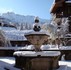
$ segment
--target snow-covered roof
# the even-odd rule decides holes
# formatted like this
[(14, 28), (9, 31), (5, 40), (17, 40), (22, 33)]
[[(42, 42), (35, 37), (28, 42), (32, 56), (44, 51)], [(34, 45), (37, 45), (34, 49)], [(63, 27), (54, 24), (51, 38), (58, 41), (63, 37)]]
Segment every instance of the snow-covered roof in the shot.
[(17, 35), (17, 33), (13, 31), (14, 32), (5, 32), (5, 35), (8, 40), (12, 40), (16, 41), (21, 40), (19, 41), (23, 40), (21, 41), (26, 40), (27, 40), (24, 35), (25, 34), (20, 34), (18, 33)]
[(24, 32), (16, 30), (11, 30), (13, 31), (5, 31), (5, 35), (6, 39), (11, 40), (27, 40), (24, 35)]
[(20, 41), (23, 40), (27, 40), (24, 35), (25, 33), (31, 31), (29, 30), (18, 30), (13, 27), (0, 27), (0, 31), (1, 29), (4, 33), (5, 38), (9, 40), (19, 41), (18, 40)]

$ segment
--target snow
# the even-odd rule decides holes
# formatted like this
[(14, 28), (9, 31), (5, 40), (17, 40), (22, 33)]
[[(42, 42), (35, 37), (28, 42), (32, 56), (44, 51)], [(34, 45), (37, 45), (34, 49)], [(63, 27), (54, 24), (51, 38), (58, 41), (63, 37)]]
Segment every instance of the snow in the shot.
[(60, 54), (60, 52), (58, 51), (42, 51), (38, 52), (32, 51), (18, 51), (14, 52), (14, 55), (19, 56), (39, 56), (37, 55), (44, 56), (59, 56)]
[[(42, 50), (71, 50), (71, 46), (62, 46), (58, 48), (56, 45), (43, 45), (39, 48)], [(25, 46), (19, 47), (21, 46), (15, 47), (0, 47), (0, 50), (34, 50), (36, 48), (32, 45), (27, 45), (29, 46)]]
[[(34, 20), (35, 16), (29, 15), (24, 16), (26, 15), (15, 14), (14, 12), (6, 12), (8, 13), (4, 13), (0, 16), (5, 18), (11, 20), (11, 22), (17, 23), (21, 24), (19, 23), (29, 23), (27, 24), (32, 23), (30, 24), (34, 23)], [(40, 18), (39, 17), (40, 22), (44, 22), (43, 23), (48, 21), (48, 20)]]
[(9, 40), (18, 41), (22, 41), (27, 40), (25, 36), (23, 35), (26, 33), (31, 31), (33, 30), (18, 30), (12, 27), (0, 27), (0, 31), (1, 30), (5, 33), (3, 33), (6, 39)]
[(15, 30), (17, 29), (13, 27), (2, 27), (1, 25), (0, 30), (6, 31)]
[(67, 0), (69, 1), (65, 1), (65, 3), (71, 3), (71, 0)]
[(59, 49), (57, 45), (43, 45), (39, 48), (42, 50), (71, 50), (71, 46), (60, 46)]
[(20, 69), (19, 69), (15, 67), (14, 68), (15, 62), (15, 58), (13, 57), (0, 57), (0, 70), (22, 70)]
[[(42, 50), (71, 50), (71, 46), (62, 46), (58, 48), (56, 45), (43, 45), (39, 48)], [(29, 50), (34, 50), (36, 48), (32, 45), (27, 45), (29, 46), (25, 46), (19, 47), (21, 46), (15, 47), (0, 47), (1, 50), (26, 50), (24, 49)]]
[(42, 50), (59, 50), (58, 46), (54, 45), (48, 45), (50, 44), (46, 45), (43, 45), (39, 48)]
[[(21, 41), (26, 40), (27, 40), (24, 35), (25, 32), (27, 32), (23, 30), (23, 31), (16, 30), (13, 30), (9, 31), (5, 31), (5, 35), (8, 40), (23, 40)], [(28, 33), (28, 30), (27, 31)]]
[(5, 33), (3, 33), (6, 39), (9, 40), (18, 41), (22, 41), (27, 40), (25, 36), (23, 35), (30, 34), (45, 34), (49, 35), (50, 34), (46, 31), (42, 30), (39, 31), (41, 32), (36, 32), (32, 30), (18, 30), (14, 28), (10, 27), (0, 27), (0, 31), (1, 30)]
[(67, 34), (66, 33), (65, 38), (69, 37), (70, 39), (71, 35), (71, 34)]
[(71, 61), (59, 61), (60, 68), (56, 70), (71, 70)]
[(63, 46), (58, 49), (62, 50), (71, 50), (71, 46)]
[(28, 48), (25, 46), (23, 47), (0, 47), (0, 50), (22, 50)]
[(50, 34), (46, 31), (44, 30), (36, 31), (32, 30), (29, 32), (25, 33), (25, 35), (34, 34), (44, 34), (48, 35)]
[(29, 45), (25, 48), (29, 50), (34, 50), (35, 49), (34, 45)]
[(42, 50), (46, 50), (50, 48), (50, 46), (48, 45), (43, 45), (39, 48)]
[[(0, 57), (0, 70), (7, 70), (5, 69), (14, 70), (22, 70), (18, 68), (16, 68), (14, 67), (15, 63), (15, 58), (13, 57)], [(63, 60), (59, 61), (59, 65), (60, 67), (56, 70), (71, 70), (71, 61), (68, 61)]]
[(17, 40), (22, 41), (27, 40), (25, 36), (23, 35), (26, 33), (32, 31), (30, 30), (10, 30), (12, 31), (8, 30), (4, 30), (5, 35), (6, 39), (10, 40), (19, 41)]

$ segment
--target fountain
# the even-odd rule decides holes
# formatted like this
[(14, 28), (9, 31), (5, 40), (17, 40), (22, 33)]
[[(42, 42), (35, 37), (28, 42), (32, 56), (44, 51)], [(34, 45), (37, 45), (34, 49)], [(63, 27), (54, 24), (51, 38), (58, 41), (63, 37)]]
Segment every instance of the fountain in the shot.
[(46, 31), (42, 30), (41, 29), (40, 25), (37, 23), (39, 23), (39, 19), (37, 17), (35, 20), (35, 23), (33, 27), (33, 30), (25, 34), (25, 36), (30, 43), (31, 41), (32, 46), (33, 44), (34, 49), (32, 50), (30, 50), (26, 51), (28, 50), (22, 51), (18, 51), (14, 52), (15, 60), (16, 58), (15, 66), (21, 68), (23, 68), (25, 70), (53, 70), (54, 68), (54, 70), (58, 68), (59, 67), (58, 63), (59, 55), (60, 57), (60, 52), (58, 51), (45, 51), (42, 49), (40, 49), (40, 48), (44, 42), (48, 40), (49, 35)]

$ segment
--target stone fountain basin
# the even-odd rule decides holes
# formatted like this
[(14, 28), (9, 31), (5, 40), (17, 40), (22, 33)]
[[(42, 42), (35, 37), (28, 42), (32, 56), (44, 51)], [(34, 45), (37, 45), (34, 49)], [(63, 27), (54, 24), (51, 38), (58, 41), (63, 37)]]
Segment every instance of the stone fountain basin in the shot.
[(32, 30), (32, 31), (29, 32), (25, 34), (25, 36), (29, 42), (33, 45), (34, 45), (34, 46), (36, 50), (40, 49), (41, 45), (45, 42), (48, 41), (49, 34), (44, 30), (40, 30), (39, 32), (36, 32)]
[(45, 40), (46, 41), (47, 41), (49, 36), (49, 34), (44, 30), (42, 30), (38, 32), (36, 32), (32, 30), (32, 31), (29, 32), (25, 34), (25, 36), (29, 42), (30, 42), (34, 45), (37, 44), (38, 41), (38, 44), (43, 44)]
[(42, 45), (44, 42), (45, 41), (49, 40), (48, 39), (48, 35), (44, 34), (28, 34), (30, 35), (25, 35), (28, 41), (32, 43), (34, 45), (38, 44)]
[(54, 70), (52, 69), (56, 70), (59, 66), (58, 63), (59, 55), (60, 57), (60, 52), (58, 51), (42, 51), (38, 52), (32, 51), (16, 51), (18, 52), (14, 52), (15, 60), (16, 60), (15, 65), (16, 67), (23, 68), (27, 70)]

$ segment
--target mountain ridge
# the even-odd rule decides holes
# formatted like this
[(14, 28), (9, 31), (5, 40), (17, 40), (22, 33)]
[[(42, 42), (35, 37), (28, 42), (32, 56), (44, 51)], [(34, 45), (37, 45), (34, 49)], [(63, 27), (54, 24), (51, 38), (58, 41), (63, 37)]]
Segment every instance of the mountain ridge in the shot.
[[(0, 23), (3, 23), (8, 25), (9, 22), (10, 25), (14, 25), (17, 29), (20, 27), (20, 29), (32, 29), (33, 24), (32, 26), (33, 22), (34, 23), (35, 16), (31, 16), (33, 15), (29, 16), (31, 15), (26, 16), (18, 14), (16, 14), (13, 12), (6, 12), (8, 13), (4, 13), (0, 15)], [(39, 18), (40, 24), (42, 25), (46, 23), (48, 23), (46, 24), (50, 23), (50, 20), (44, 19)]]
[[(25, 15), (16, 14), (13, 12), (6, 12), (8, 13), (3, 13), (1, 16), (4, 18), (6, 18), (12, 21), (12, 22), (19, 23), (25, 23), (23, 22), (28, 23), (34, 23), (34, 18), (36, 17), (31, 15), (23, 16)], [(40, 22), (43, 23), (48, 22), (48, 20), (46, 19), (39, 18)]]

